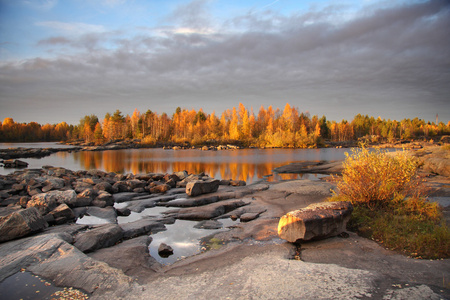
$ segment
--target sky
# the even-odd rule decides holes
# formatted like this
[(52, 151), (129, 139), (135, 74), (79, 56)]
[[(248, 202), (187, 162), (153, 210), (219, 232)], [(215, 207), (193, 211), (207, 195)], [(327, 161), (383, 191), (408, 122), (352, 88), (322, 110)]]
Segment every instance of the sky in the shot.
[(417, 0), (266, 0), (20, 0), (0, 0), (0, 121), (8, 117), (19, 123), (36, 121), (41, 124), (65, 122), (76, 125), (84, 116), (94, 114), (102, 120), (107, 112), (113, 113), (118, 109), (125, 115), (131, 115), (135, 109), (172, 115), (177, 107), (199, 110), (217, 115), (242, 103), (257, 114), (261, 106), (283, 109), (286, 103), (312, 115), (326, 116), (328, 120), (352, 120), (356, 114), (399, 120), (416, 117), (429, 121), (450, 121), (450, 0), (421, 1)]

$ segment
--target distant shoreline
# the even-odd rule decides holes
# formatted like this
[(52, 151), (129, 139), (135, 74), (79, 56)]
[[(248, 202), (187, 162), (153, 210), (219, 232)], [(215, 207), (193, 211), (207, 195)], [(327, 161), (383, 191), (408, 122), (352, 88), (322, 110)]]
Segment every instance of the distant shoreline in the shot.
[[(159, 143), (155, 145), (142, 144), (139, 140), (118, 140), (100, 145), (96, 145), (91, 143), (82, 143), (78, 141), (67, 142), (59, 143), (62, 145), (69, 145), (73, 147), (39, 148), (24, 148), (20, 147), (16, 148), (0, 149), (0, 159), (35, 158), (42, 158), (58, 152), (91, 151), (122, 150), (126, 149), (155, 148), (170, 150), (196, 149), (206, 151), (247, 149), (256, 148), (233, 144), (219, 145), (208, 144), (192, 146), (187, 144), (165, 143)], [(420, 149), (426, 146), (438, 145), (449, 142), (450, 136), (442, 136), (435, 139), (425, 140), (398, 140), (392, 143), (386, 142), (368, 143), (367, 145), (371, 147), (390, 148)], [(326, 142), (313, 149), (324, 148), (350, 148), (359, 146), (359, 141), (348, 141), (346, 142)], [(259, 149), (273, 149), (265, 147)], [(287, 149), (294, 149), (292, 148), (284, 148)]]

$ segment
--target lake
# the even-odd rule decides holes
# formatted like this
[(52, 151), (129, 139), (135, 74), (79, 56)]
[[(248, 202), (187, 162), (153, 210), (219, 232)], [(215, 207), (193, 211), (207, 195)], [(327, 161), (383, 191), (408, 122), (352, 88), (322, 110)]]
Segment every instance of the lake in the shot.
[[(43, 158), (32, 158), (20, 159), (29, 163), (29, 168), (40, 168), (47, 165), (66, 168), (72, 170), (82, 170), (97, 169), (109, 172), (138, 174), (143, 173), (170, 173), (183, 170), (196, 174), (203, 172), (211, 177), (219, 179), (226, 179), (243, 180), (250, 184), (271, 175), (273, 169), (294, 162), (326, 160), (330, 161), (343, 160), (348, 149), (325, 148), (315, 149), (248, 149), (213, 151), (203, 151), (199, 149), (179, 150), (167, 150), (159, 149), (135, 149), (100, 151), (59, 152)], [(2, 143), (0, 148), (19, 147), (38, 147), (45, 148), (54, 147), (58, 148), (63, 146), (55, 143), (21, 144)], [(274, 174), (267, 179), (273, 181), (302, 178), (315, 175), (287, 174)], [(16, 170), (0, 168), (0, 174), (7, 174)]]

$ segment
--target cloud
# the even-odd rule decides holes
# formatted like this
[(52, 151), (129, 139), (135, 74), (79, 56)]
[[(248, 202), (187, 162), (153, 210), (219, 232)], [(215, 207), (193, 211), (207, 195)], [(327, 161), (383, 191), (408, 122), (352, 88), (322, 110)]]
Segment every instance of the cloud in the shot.
[(88, 33), (100, 33), (106, 31), (105, 27), (101, 25), (90, 24), (75, 22), (69, 23), (65, 22), (53, 21), (46, 21), (44, 22), (37, 22), (35, 25), (49, 28), (59, 33), (70, 35), (80, 35)]
[(58, 0), (23, 0), (22, 3), (26, 6), (36, 10), (46, 11), (50, 10), (58, 4)]
[[(65, 55), (52, 59), (37, 59), (0, 65), (0, 92), (4, 101), (20, 101), (15, 104), (38, 111), (42, 110), (39, 106), (53, 99), (76, 115), (76, 122), (82, 115), (94, 113), (100, 116), (117, 108), (127, 113), (134, 109), (172, 112), (177, 106), (220, 112), (241, 102), (256, 109), (263, 105), (283, 106), (287, 102), (316, 114), (325, 114), (328, 119), (350, 119), (358, 113), (397, 119), (416, 116), (431, 120), (439, 110), (441, 120), (450, 119), (448, 100), (450, 92), (450, 41), (447, 36), (450, 25), (450, 7), (446, 1), (430, 1), (366, 10), (356, 18), (340, 22), (334, 22), (346, 8), (333, 6), (300, 14), (284, 15), (273, 12), (241, 16), (227, 22), (210, 32), (199, 34), (201, 28), (209, 28), (207, 18), (196, 25), (192, 18), (197, 12), (187, 10), (185, 18), (179, 10), (173, 14), (188, 28), (198, 29), (182, 31), (181, 27), (155, 28), (151, 30), (139, 29), (133, 37), (122, 36), (118, 33), (101, 32), (69, 38), (64, 35), (39, 41), (40, 45), (80, 47), (87, 50), (79, 54)], [(204, 7), (208, 1), (194, 1), (189, 5)], [(235, 29), (229, 30), (228, 24), (234, 23)], [(102, 104), (84, 106), (91, 102)], [(206, 10), (201, 15), (208, 15)]]
[(167, 18), (167, 20), (174, 22), (184, 28), (203, 29), (211, 27), (211, 16), (208, 10), (208, 5), (212, 0), (193, 0), (186, 4), (180, 4)]

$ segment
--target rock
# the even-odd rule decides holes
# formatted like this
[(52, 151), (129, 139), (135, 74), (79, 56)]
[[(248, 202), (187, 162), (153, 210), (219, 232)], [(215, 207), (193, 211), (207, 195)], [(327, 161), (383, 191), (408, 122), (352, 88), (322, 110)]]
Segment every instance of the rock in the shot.
[(230, 183), (230, 185), (235, 186), (245, 186), (246, 184), (246, 182), (242, 180), (231, 180)]
[(139, 188), (144, 188), (147, 184), (147, 182), (135, 179), (132, 179), (127, 181), (127, 184), (130, 188), (132, 190)]
[(157, 185), (151, 188), (150, 189), (149, 191), (153, 194), (160, 193), (164, 193), (168, 191), (171, 187), (167, 184), (159, 184), (161, 185)]
[(40, 231), (44, 229), (48, 226), (47, 222), (43, 219), (41, 215), (35, 207), (29, 207), (31, 208), (24, 209), (14, 212), (9, 215), (4, 217), (0, 217), (0, 242), (3, 242), (18, 238)]
[(75, 220), (75, 216), (73, 212), (67, 205), (68, 204), (60, 204), (60, 205), (50, 212), (49, 215), (53, 215), (54, 221), (57, 225), (66, 223)]
[(99, 191), (98, 194), (98, 196), (93, 200), (92, 205), (99, 206), (99, 207), (112, 206), (114, 205), (114, 199), (112, 195), (109, 192), (105, 191)]
[(59, 204), (65, 203), (71, 207), (81, 206), (77, 201), (77, 196), (74, 190), (68, 190), (64, 191), (51, 191), (47, 193), (43, 193), (32, 196), (31, 200), (27, 202), (27, 207), (35, 206), (43, 216), (55, 208)]
[(173, 254), (173, 250), (172, 247), (162, 242), (158, 248), (158, 253), (161, 257), (166, 258)]
[(295, 193), (304, 195), (308, 195), (321, 196), (328, 197), (332, 195), (331, 190), (333, 186), (329, 183), (320, 181), (316, 181), (305, 179), (300, 180), (296, 180), (284, 182), (274, 185), (270, 186), (270, 190), (275, 191), (279, 191), (284, 192), (290, 194)]
[(204, 195), (206, 196), (202, 196), (194, 198), (184, 199), (186, 198), (175, 199), (171, 201), (165, 202), (167, 203), (160, 203), (156, 204), (159, 206), (176, 207), (190, 207), (201, 206), (217, 202), (220, 200), (224, 200), (225, 199), (220, 199), (219, 196), (215, 195)]
[(121, 224), (120, 225), (123, 232), (123, 239), (129, 239), (137, 236), (144, 235), (153, 234), (161, 231), (165, 231), (167, 229), (163, 223), (150, 219), (142, 219), (137, 221)]
[(90, 257), (106, 263), (110, 266), (121, 270), (126, 274), (130, 276), (134, 276), (139, 274), (139, 272), (143, 271), (159, 269), (161, 266), (149, 253), (148, 246), (153, 239), (149, 236), (143, 236), (124, 241), (112, 247), (101, 249), (89, 254)]
[(126, 208), (116, 208), (116, 212), (118, 216), (129, 216), (131, 214), (131, 210), (129, 208), (125, 207)]
[(3, 160), (2, 162), (5, 168), (26, 168), (28, 165), (28, 163), (20, 160), (9, 159), (7, 160)]
[(216, 220), (207, 220), (199, 222), (194, 226), (194, 228), (201, 229), (221, 229), (223, 226), (224, 225), (220, 222)]
[(90, 258), (69, 243), (73, 241), (69, 234), (62, 233), (60, 234), (48, 234), (15, 241), (0, 245), (0, 281), (18, 272), (23, 268), (32, 273), (47, 279), (57, 286), (64, 286), (78, 288), (90, 293), (98, 293), (102, 294), (113, 289), (116, 290), (121, 287), (129, 289), (132, 279), (119, 270), (111, 267), (104, 263)]
[(259, 213), (245, 213), (240, 216), (240, 221), (243, 222), (248, 222), (253, 220), (259, 217)]
[(202, 206), (198, 207), (181, 209), (176, 213), (173, 214), (173, 217), (177, 219), (190, 220), (205, 220), (212, 219), (218, 217), (239, 207), (249, 204), (241, 200), (229, 200), (227, 201), (223, 201)]
[(354, 208), (350, 202), (326, 202), (312, 204), (303, 209), (290, 212), (280, 218), (278, 226), (278, 234), (281, 238), (291, 242), (295, 242), (299, 240), (306, 241), (314, 239), (321, 239), (337, 235), (345, 231), (347, 223)]
[(76, 196), (76, 203), (74, 203), (71, 205), (77, 207), (84, 206), (90, 206), (92, 202), (96, 196), (97, 195), (92, 188), (88, 188), (83, 191)]
[(111, 184), (105, 181), (99, 183), (94, 186), (94, 190), (98, 192), (101, 191), (105, 191), (109, 193), (109, 194), (113, 194), (114, 192), (114, 190)]
[(109, 223), (117, 223), (117, 215), (115, 209), (111, 206), (103, 208), (94, 206), (91, 206), (87, 208), (86, 213), (87, 215), (96, 217), (102, 219), (106, 220)]
[(118, 192), (118, 193), (131, 192), (132, 190), (130, 186), (128, 185), (126, 181), (117, 181), (117, 182), (113, 184), (112, 188)]
[(130, 201), (135, 197), (139, 195), (138, 193), (126, 192), (122, 193), (118, 193), (113, 195), (114, 201), (118, 203)]
[(80, 193), (87, 189), (91, 189), (94, 187), (90, 184), (85, 182), (80, 181), (76, 181), (74, 185), (76, 193)]
[(122, 229), (119, 225), (115, 224), (106, 224), (94, 228), (94, 229), (83, 232), (78, 233), (75, 237), (74, 246), (83, 252), (90, 252), (99, 249), (112, 246), (122, 239), (123, 235)]
[(195, 181), (187, 183), (186, 188), (186, 193), (190, 196), (197, 196), (203, 194), (212, 193), (217, 191), (221, 182), (218, 180), (212, 180), (210, 181)]
[(56, 177), (48, 177), (44, 182), (44, 187), (42, 188), (43, 192), (47, 192), (51, 190), (56, 190), (64, 188), (65, 184), (65, 182), (63, 179)]
[(56, 198), (51, 195), (48, 195), (51, 193), (42, 193), (40, 194), (34, 195), (27, 203), (27, 208), (34, 207), (38, 210), (41, 215), (44, 215), (48, 213), (57, 207), (57, 203)]
[(292, 163), (288, 165), (282, 166), (274, 169), (274, 172), (279, 173), (292, 173), (294, 174), (299, 173), (307, 173), (330, 174), (341, 174), (343, 169), (342, 161), (332, 162), (325, 161), (317, 162), (311, 162), (298, 162)]
[(179, 172), (174, 172), (173, 174), (177, 176), (178, 177), (180, 181), (186, 179), (184, 178), (188, 177), (188, 175), (187, 171), (181, 171)]

